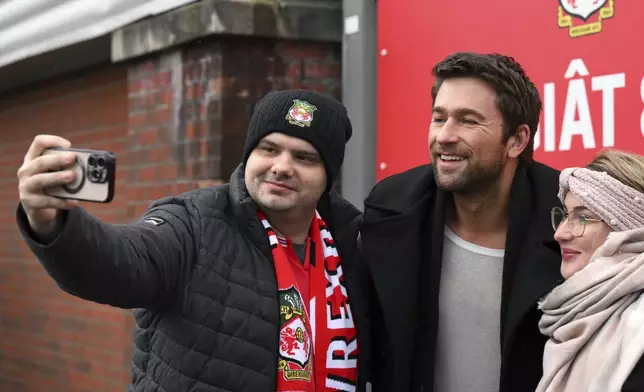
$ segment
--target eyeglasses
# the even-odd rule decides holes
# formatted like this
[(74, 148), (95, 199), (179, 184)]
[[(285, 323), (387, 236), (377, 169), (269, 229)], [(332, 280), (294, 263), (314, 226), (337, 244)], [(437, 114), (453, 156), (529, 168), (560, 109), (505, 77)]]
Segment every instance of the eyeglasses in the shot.
[(580, 237), (584, 234), (587, 223), (602, 222), (602, 219), (591, 218), (587, 216), (582, 212), (574, 211), (568, 214), (559, 207), (554, 207), (551, 211), (551, 221), (553, 229), (556, 231), (564, 221), (567, 221), (569, 231), (576, 237)]

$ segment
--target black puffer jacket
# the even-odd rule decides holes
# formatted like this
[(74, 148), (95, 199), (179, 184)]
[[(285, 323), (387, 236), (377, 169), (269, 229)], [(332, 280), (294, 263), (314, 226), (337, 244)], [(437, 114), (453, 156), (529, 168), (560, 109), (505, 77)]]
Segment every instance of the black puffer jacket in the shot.
[[(162, 199), (154, 203), (139, 222), (129, 225), (113, 226), (100, 221), (79, 208), (69, 211), (63, 232), (47, 247), (33, 240), (23, 209), (18, 208), (18, 224), (30, 248), (62, 289), (80, 298), (124, 308), (141, 308), (135, 312), (137, 327), (134, 339), (134, 352), (131, 391), (138, 392), (275, 391), (277, 366), (279, 320), (276, 276), (267, 237), (255, 213), (256, 207), (248, 195), (243, 180), (243, 171), (240, 166), (233, 175), (229, 184)], [(332, 194), (318, 209), (330, 226), (345, 265), (345, 278), (357, 324), (362, 355), (367, 355), (365, 318), (360, 278), (364, 275), (352, 261), (360, 218), (358, 210), (336, 194)], [(361, 382), (366, 370), (360, 369)]]

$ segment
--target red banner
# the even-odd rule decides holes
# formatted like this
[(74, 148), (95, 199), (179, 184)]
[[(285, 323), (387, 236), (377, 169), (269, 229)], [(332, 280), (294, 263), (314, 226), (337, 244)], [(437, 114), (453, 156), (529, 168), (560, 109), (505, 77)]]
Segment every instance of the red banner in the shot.
[(523, 66), (541, 93), (544, 109), (535, 142), (535, 159), (560, 169), (575, 165), (585, 165), (600, 149), (612, 147), (644, 154), (644, 66), (639, 62), (644, 60), (644, 3), (639, 1), (607, 0), (561, 0), (529, 1), (491, 0), (481, 1), (395, 0), (378, 0), (378, 36), (379, 54), (377, 130), (377, 179), (429, 162), (427, 136), (431, 115), (432, 66), (450, 53), (457, 51), (496, 52), (512, 56)]

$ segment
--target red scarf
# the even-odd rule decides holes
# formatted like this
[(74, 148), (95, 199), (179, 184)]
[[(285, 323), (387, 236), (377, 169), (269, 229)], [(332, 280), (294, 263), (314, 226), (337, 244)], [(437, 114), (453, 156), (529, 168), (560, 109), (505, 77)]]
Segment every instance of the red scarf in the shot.
[(309, 268), (309, 298), (302, 298), (287, 253), (286, 246), (290, 246), (290, 242), (282, 243), (263, 214), (258, 212), (259, 217), (267, 233), (272, 250), (277, 276), (280, 306), (280, 345), (279, 350), (277, 392), (300, 392), (355, 391), (357, 383), (357, 359), (359, 353), (356, 330), (343, 275), (342, 265), (336, 245), (326, 224), (317, 212), (310, 227), (310, 239), (315, 250), (315, 257)]

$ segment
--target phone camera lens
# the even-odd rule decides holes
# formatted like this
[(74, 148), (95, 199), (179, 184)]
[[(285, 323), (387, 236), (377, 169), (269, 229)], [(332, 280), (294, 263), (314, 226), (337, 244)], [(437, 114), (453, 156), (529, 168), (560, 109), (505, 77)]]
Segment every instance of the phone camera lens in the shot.
[(90, 166), (94, 166), (96, 163), (96, 159), (93, 157), (89, 157), (88, 159), (88, 163)]
[(97, 170), (93, 170), (92, 169), (91, 174), (92, 179), (97, 180), (100, 178), (100, 172)]
[(104, 158), (100, 157), (101, 158), (98, 158), (97, 162), (99, 167), (104, 167), (105, 163)]

